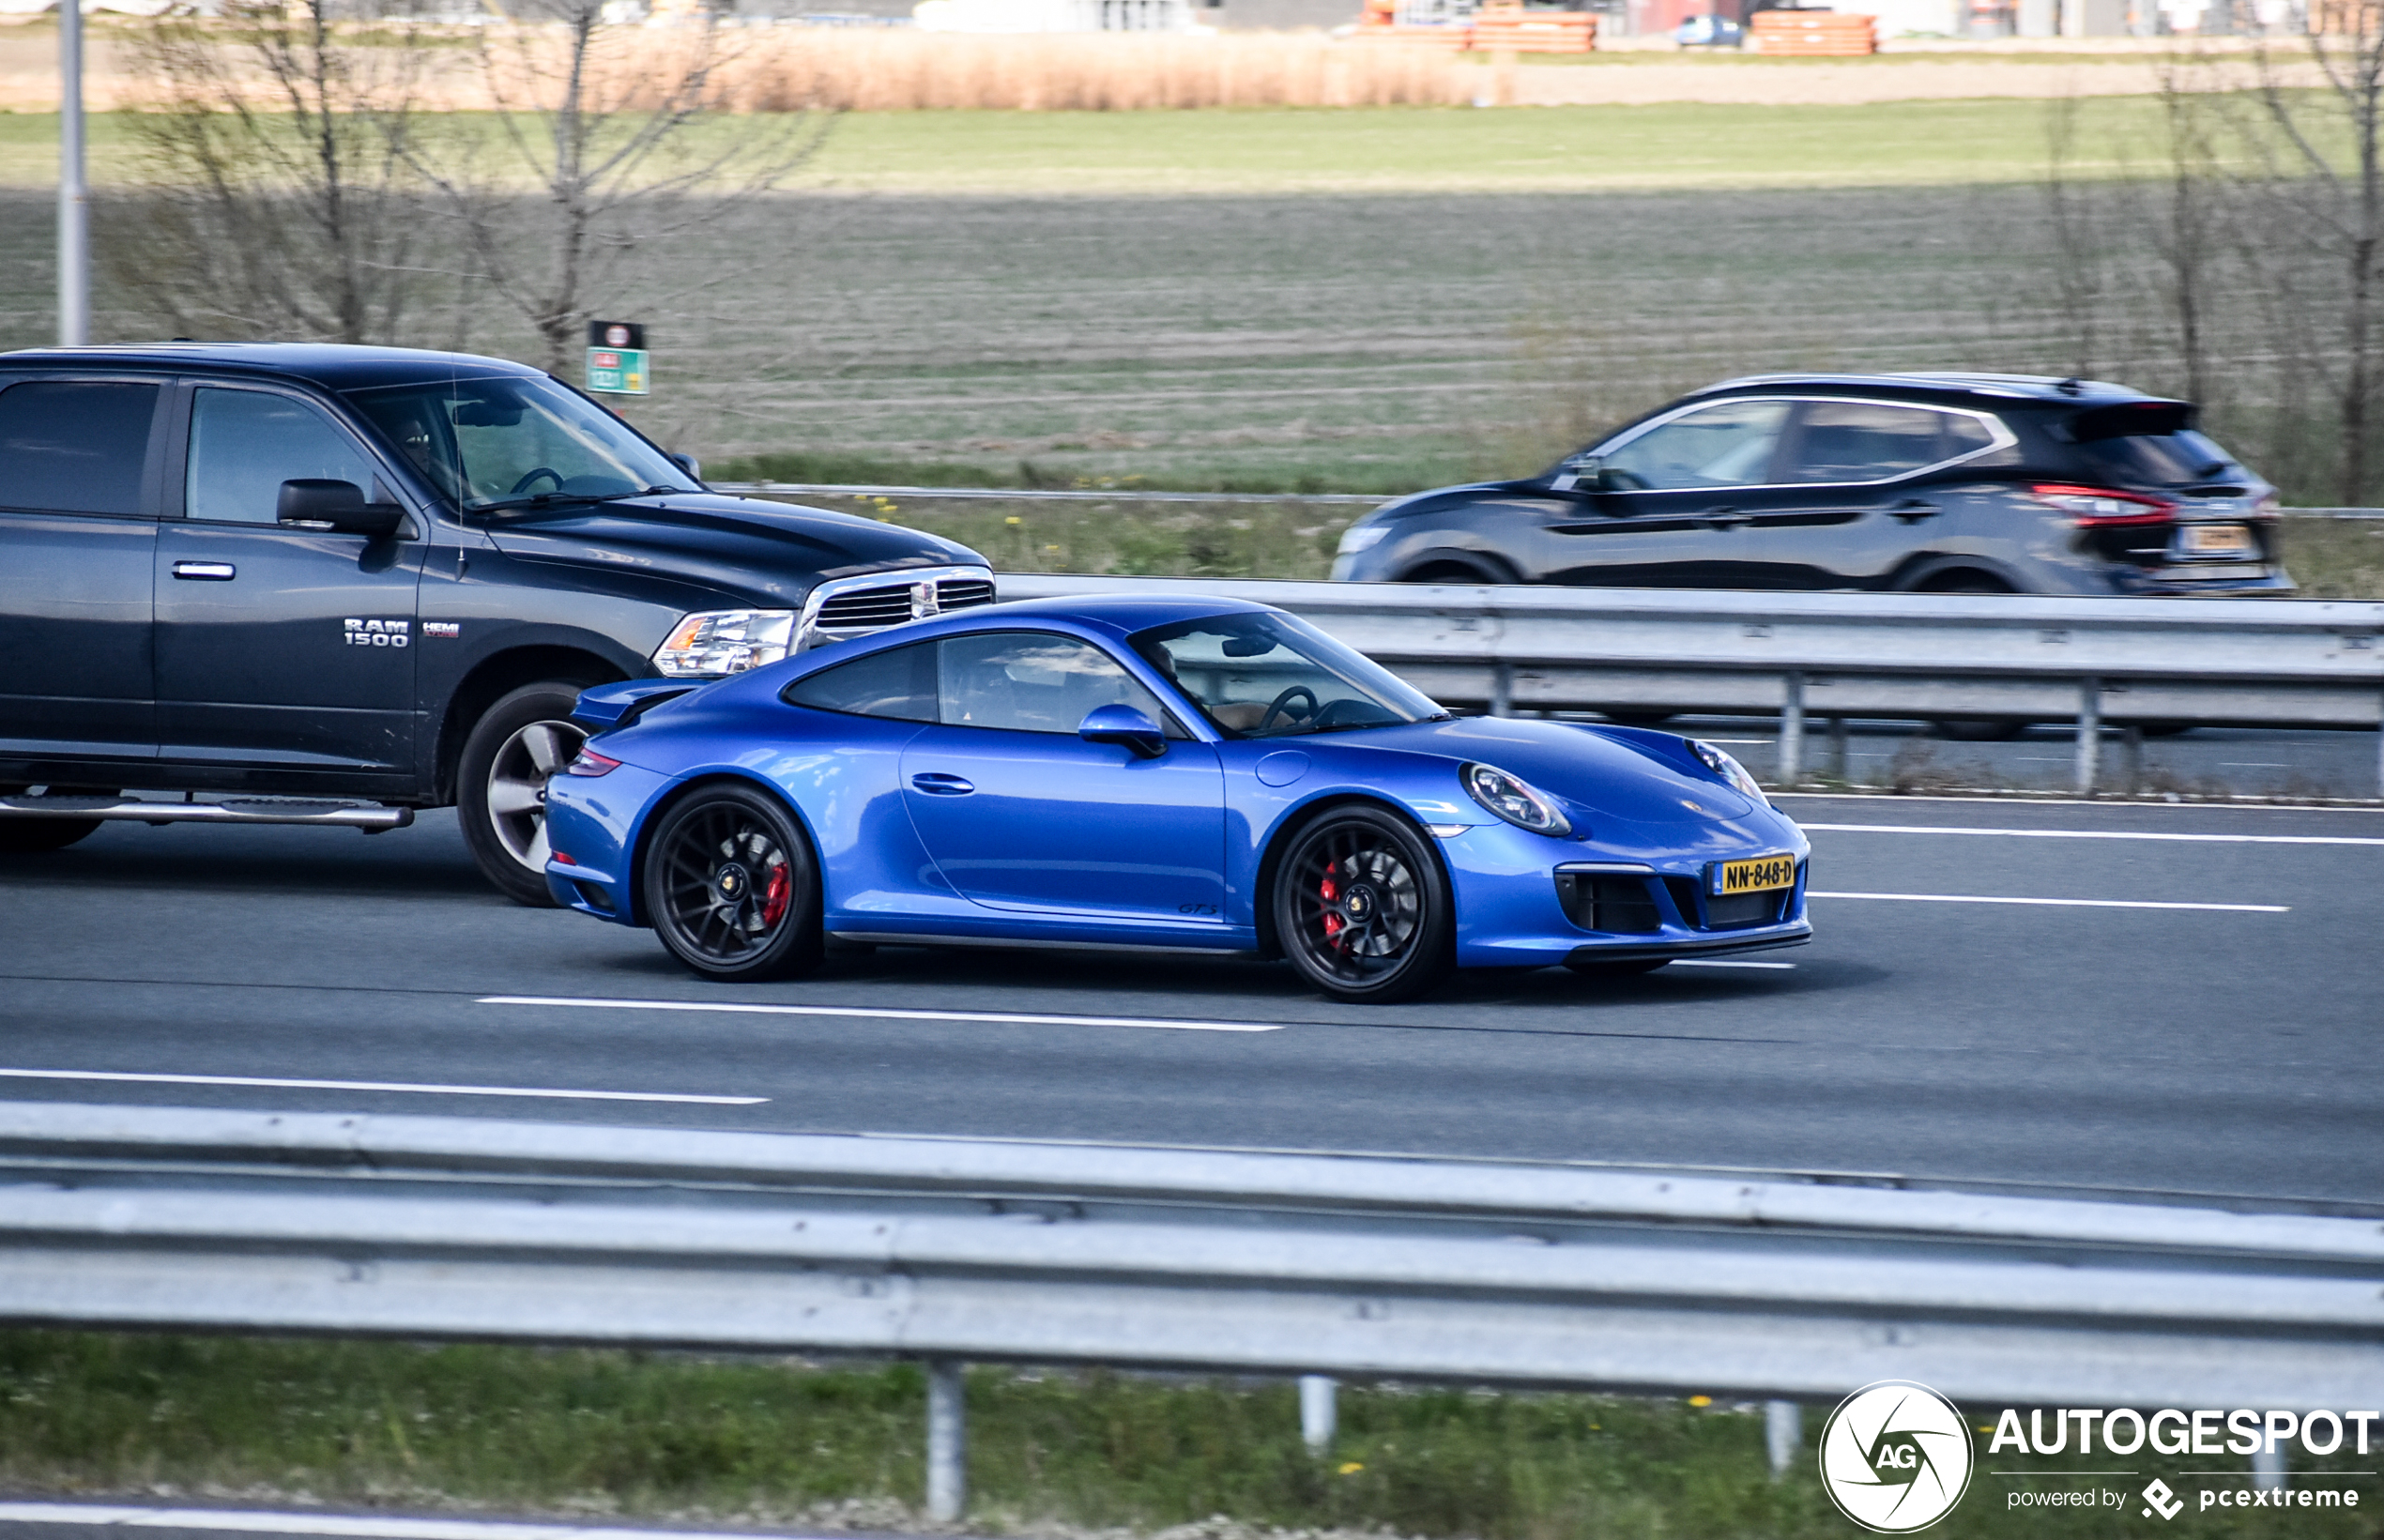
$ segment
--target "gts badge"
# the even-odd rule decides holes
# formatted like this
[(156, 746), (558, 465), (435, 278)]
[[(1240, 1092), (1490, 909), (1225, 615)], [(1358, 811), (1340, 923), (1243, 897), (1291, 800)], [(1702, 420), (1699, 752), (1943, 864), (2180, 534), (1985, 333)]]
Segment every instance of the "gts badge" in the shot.
[(344, 641), (346, 646), (402, 648), (409, 645), (412, 622), (408, 619), (352, 618), (344, 619)]

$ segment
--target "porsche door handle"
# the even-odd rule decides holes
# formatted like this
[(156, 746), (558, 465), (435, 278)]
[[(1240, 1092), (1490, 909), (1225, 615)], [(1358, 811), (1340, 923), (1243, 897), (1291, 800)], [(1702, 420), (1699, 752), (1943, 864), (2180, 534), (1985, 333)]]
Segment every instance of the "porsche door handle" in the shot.
[(229, 581), (236, 578), (237, 569), (232, 563), (194, 561), (176, 561), (172, 567), (172, 576), (181, 580), (214, 581)]
[(936, 772), (921, 772), (910, 777), (910, 784), (917, 790), (929, 795), (949, 796), (970, 795), (975, 789), (971, 782), (957, 775)]

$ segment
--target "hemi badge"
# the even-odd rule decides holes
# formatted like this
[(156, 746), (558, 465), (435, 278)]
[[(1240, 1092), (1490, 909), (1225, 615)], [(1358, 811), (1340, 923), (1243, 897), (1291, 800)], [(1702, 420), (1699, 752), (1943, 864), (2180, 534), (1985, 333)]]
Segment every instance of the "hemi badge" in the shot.
[(421, 631), (425, 637), (452, 638), (460, 637), (460, 622), (432, 622), (426, 621), (421, 624)]

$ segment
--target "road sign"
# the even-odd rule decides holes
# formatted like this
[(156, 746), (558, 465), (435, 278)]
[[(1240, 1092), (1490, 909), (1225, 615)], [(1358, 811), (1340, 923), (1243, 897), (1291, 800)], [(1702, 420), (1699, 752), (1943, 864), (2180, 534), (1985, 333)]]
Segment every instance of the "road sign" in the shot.
[(649, 362), (642, 324), (613, 321), (593, 321), (589, 323), (587, 365), (588, 389), (592, 392), (640, 395), (649, 394)]

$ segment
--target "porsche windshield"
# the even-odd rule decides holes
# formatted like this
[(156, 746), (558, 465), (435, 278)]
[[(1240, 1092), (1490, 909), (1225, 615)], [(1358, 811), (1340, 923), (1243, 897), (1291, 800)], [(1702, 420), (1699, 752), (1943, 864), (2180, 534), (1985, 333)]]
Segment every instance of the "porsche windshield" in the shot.
[(1449, 714), (1383, 668), (1292, 617), (1242, 612), (1146, 630), (1129, 639), (1139, 654), (1174, 681), (1185, 696), (1229, 737), (1277, 737), (1398, 724), (1444, 718)]
[(699, 490), (689, 474), (594, 404), (544, 378), (500, 376), (358, 390), (347, 397), (436, 489), (463, 510), (479, 511), (551, 502)]

